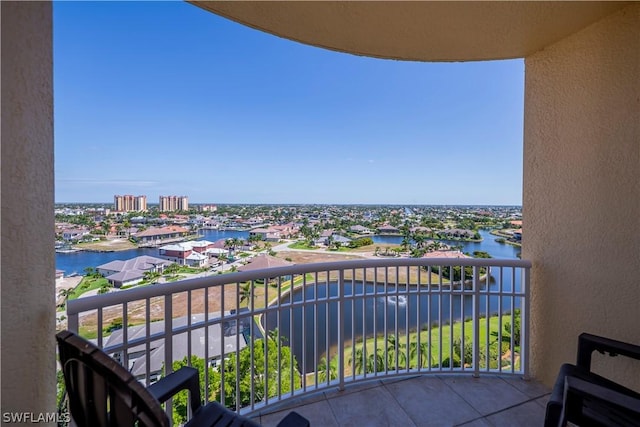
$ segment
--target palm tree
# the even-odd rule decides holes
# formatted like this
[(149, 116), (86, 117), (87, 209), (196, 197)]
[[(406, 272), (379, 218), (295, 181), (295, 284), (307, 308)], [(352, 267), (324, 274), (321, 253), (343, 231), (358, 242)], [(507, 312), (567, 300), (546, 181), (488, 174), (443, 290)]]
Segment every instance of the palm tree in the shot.
[(57, 308), (64, 308), (69, 297), (73, 292), (73, 289), (69, 288), (70, 289), (61, 289), (58, 293), (58, 298), (62, 298), (62, 302), (60, 302), (57, 306)]
[(228, 260), (228, 256), (222, 253), (220, 255), (219, 253), (218, 259), (221, 263), (221, 271), (224, 271), (224, 265), (227, 260)]
[(425, 236), (421, 233), (414, 233), (413, 238), (416, 244), (416, 247), (420, 249), (424, 246), (425, 238)]
[(245, 301), (250, 299), (252, 297), (253, 293), (253, 283), (251, 282), (246, 282), (242, 284), (241, 284), (239, 289), (240, 293), (240, 304), (241, 304)]
[[(407, 361), (408, 361), (406, 349), (406, 345), (399, 342), (394, 335), (389, 335), (387, 338), (387, 344), (388, 362), (390, 367), (393, 366), (397, 369), (400, 369), (400, 367), (407, 367)], [(397, 358), (397, 365), (396, 362), (396, 356)]]
[(408, 236), (404, 236), (401, 243), (402, 250), (407, 251), (408, 248), (410, 244), (410, 240)]
[(131, 236), (131, 223), (128, 217), (123, 221), (123, 227), (126, 229), (127, 233), (127, 238), (130, 238)]
[(101, 227), (104, 233), (107, 237), (111, 228), (111, 223), (109, 222), (111, 221), (105, 220), (100, 223)]
[(332, 358), (328, 363), (326, 357), (322, 357), (319, 362), (317, 370), (318, 374), (318, 382), (325, 382), (333, 380), (338, 378), (338, 361), (336, 357)]
[(364, 369), (366, 365), (364, 355), (364, 346), (356, 348), (353, 356), (350, 358), (349, 363), (353, 369), (356, 374), (362, 374)]
[[(409, 360), (413, 360), (416, 359), (416, 365), (413, 367), (420, 368), (425, 367), (429, 367), (431, 361), (429, 359), (429, 346), (427, 342), (421, 342), (419, 346), (417, 342), (411, 342), (409, 346)], [(419, 354), (420, 357), (418, 359), (418, 352)]]
[(385, 371), (387, 365), (385, 362), (384, 349), (378, 349), (377, 353), (372, 353), (367, 356), (367, 372), (380, 372)]
[(143, 279), (147, 281), (151, 284), (153, 284), (157, 282), (157, 281), (161, 276), (162, 275), (158, 272), (152, 271), (145, 271), (143, 274)]

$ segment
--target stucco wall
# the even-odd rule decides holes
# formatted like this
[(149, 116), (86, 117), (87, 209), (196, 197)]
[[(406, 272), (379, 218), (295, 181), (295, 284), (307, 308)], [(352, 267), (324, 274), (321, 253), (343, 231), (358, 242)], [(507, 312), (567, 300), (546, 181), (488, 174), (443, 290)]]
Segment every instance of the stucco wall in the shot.
[[(532, 260), (532, 374), (550, 385), (561, 363), (575, 360), (577, 336), (582, 330), (640, 344), (640, 3), (628, 7), (545, 49), (526, 58), (524, 149), (524, 210), (523, 257)], [(640, 363), (621, 363), (618, 358), (612, 362), (598, 359), (598, 369), (640, 388)]]
[(50, 2), (2, 2), (0, 7), (2, 60), (1, 65), (2, 112), (1, 155), (1, 335), (2, 381), (1, 412), (27, 411), (35, 414), (54, 411), (55, 406), (55, 350), (54, 343), (55, 323), (54, 316), (55, 298), (54, 229), (53, 152), (52, 51), (52, 7)]

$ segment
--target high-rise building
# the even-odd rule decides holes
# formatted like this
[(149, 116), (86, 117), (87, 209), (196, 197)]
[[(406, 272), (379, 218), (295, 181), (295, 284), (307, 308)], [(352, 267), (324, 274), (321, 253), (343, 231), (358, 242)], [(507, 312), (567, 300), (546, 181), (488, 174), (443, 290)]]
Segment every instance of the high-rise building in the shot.
[(188, 201), (188, 197), (184, 196), (159, 196), (159, 210), (164, 212), (173, 211), (185, 211), (189, 209)]
[(147, 211), (147, 200), (145, 195), (134, 196), (132, 195), (114, 195), (114, 210), (119, 212), (140, 211)]
[(136, 206), (138, 211), (146, 211), (147, 209), (147, 197), (143, 195), (136, 197), (136, 201), (137, 205)]

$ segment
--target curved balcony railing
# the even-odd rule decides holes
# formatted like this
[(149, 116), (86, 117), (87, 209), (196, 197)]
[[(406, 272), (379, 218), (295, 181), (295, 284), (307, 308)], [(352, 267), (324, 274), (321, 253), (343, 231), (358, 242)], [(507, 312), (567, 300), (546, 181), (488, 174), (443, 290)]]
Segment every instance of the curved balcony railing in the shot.
[[(131, 370), (141, 381), (149, 383), (184, 364), (199, 366), (203, 380), (203, 395), (246, 415), (288, 399), (324, 389), (371, 379), (407, 375), (442, 373), (480, 374), (495, 373), (528, 376), (529, 329), (528, 324), (530, 261), (519, 260), (477, 259), (391, 258), (308, 264), (216, 275), (178, 282), (157, 284), (69, 301), (67, 305), (68, 328), (94, 340), (97, 344)], [(175, 412), (182, 407), (174, 401)]]

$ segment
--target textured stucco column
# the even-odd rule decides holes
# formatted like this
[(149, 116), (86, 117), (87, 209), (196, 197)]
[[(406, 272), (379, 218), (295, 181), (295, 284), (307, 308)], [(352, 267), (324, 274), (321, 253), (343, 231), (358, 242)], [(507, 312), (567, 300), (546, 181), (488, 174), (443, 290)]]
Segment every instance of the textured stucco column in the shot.
[[(640, 4), (635, 4), (615, 13), (525, 59), (524, 194), (524, 230), (523, 257), (532, 260), (532, 375), (550, 385), (561, 363), (575, 360), (577, 336), (584, 331), (640, 343)], [(624, 382), (640, 387), (640, 363), (624, 363), (619, 358), (608, 360), (598, 357), (596, 361), (598, 368)]]
[(1, 135), (1, 349), (1, 412), (27, 411), (35, 414), (55, 411), (55, 348), (54, 344), (55, 324), (55, 279), (53, 211), (54, 207), (52, 61), (52, 4), (48, 2), (0, 2), (1, 23), (1, 106), (2, 110)]

